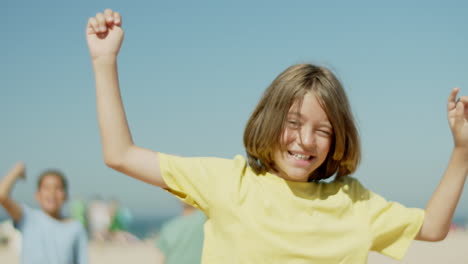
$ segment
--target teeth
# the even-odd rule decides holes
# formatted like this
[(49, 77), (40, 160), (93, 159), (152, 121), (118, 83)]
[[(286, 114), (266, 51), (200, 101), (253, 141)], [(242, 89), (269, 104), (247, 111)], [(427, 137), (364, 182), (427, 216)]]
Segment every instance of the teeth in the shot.
[(311, 157), (307, 155), (295, 154), (293, 152), (292, 156), (297, 159), (302, 160), (307, 160)]

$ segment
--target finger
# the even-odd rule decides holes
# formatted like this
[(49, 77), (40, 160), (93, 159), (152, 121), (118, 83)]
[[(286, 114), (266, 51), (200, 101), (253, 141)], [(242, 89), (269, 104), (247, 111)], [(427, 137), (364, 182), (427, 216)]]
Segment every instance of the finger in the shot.
[(99, 32), (99, 26), (97, 22), (96, 18), (92, 17), (88, 19), (87, 33), (90, 34), (95, 34)]
[(114, 21), (112, 20), (114, 20), (113, 11), (110, 9), (105, 9), (104, 14), (106, 22), (108, 25), (112, 25)]
[(451, 92), (449, 96), (448, 101), (447, 107), (449, 111), (454, 109), (456, 106), (456, 97), (459, 91), (459, 88), (454, 88)]
[(458, 100), (456, 101), (459, 102), (463, 102), (464, 104), (468, 104), (468, 96), (460, 96)]
[(21, 160), (20, 162), (17, 162), (14, 167), (15, 169), (19, 171), (24, 170), (25, 165), (24, 164)]
[(107, 31), (107, 29), (105, 17), (103, 13), (98, 13), (96, 14), (96, 18), (99, 28), (99, 33), (103, 33)]
[(122, 24), (122, 20), (121, 16), (119, 12), (113, 12), (114, 20), (115, 25), (121, 26)]
[(459, 102), (463, 103), (464, 105), (464, 117), (467, 122), (468, 120), (468, 96), (463, 96), (459, 98)]
[(454, 124), (455, 128), (458, 128), (464, 124), (464, 104), (461, 102), (459, 102), (456, 104), (456, 108), (454, 118)]
[(22, 166), (19, 172), (19, 177), (23, 179), (27, 178), (26, 177), (26, 173), (25, 168), (26, 167)]
[(16, 175), (18, 176), (16, 177), (24, 178), (25, 174), (25, 166), (23, 162), (21, 161), (15, 164), (11, 171)]

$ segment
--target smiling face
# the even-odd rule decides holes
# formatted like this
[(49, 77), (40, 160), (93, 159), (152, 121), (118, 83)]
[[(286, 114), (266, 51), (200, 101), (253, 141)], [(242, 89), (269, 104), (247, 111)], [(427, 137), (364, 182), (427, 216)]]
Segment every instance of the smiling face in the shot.
[(67, 198), (67, 195), (64, 184), (61, 177), (57, 175), (53, 174), (46, 174), (41, 178), (36, 195), (36, 199), (43, 211), (53, 217), (57, 217), (60, 215), (60, 211)]
[(340, 82), (331, 71), (326, 68), (309, 64), (297, 64), (288, 68), (279, 75), (275, 79), (265, 91), (250, 117), (247, 123), (244, 133), (244, 144), (246, 151), (249, 165), (255, 173), (260, 175), (268, 172), (272, 172), (284, 178), (297, 181), (318, 180), (328, 179), (333, 176), (340, 177), (352, 174), (358, 166), (360, 159), (360, 147), (359, 136), (346, 94)]
[(290, 108), (285, 122), (284, 129), (281, 138), (280, 146), (275, 149), (273, 155), (275, 174), (287, 180), (296, 181), (307, 182), (312, 172), (316, 170), (326, 159), (333, 139), (333, 129), (325, 112), (316, 97), (312, 92), (307, 92), (303, 98), (302, 103), (297, 99)]

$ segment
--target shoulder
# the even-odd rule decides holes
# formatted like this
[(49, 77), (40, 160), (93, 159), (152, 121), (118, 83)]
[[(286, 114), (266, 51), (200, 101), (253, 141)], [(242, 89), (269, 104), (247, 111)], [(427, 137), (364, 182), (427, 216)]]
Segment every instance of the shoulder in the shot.
[(59, 224), (70, 231), (77, 234), (82, 233), (86, 233), (86, 230), (82, 223), (80, 221), (70, 218), (66, 218), (68, 219), (64, 219), (63, 222), (56, 222)]
[(21, 220), (26, 220), (39, 218), (45, 216), (45, 214), (42, 210), (34, 208), (31, 207), (25, 204), (20, 204), (20, 207), (22, 212), (22, 216)]
[(357, 188), (362, 187), (362, 185), (359, 180), (354, 177), (350, 176), (344, 176), (334, 181), (341, 184), (346, 185), (350, 187)]
[(70, 225), (74, 228), (80, 232), (85, 232), (85, 228), (81, 222), (75, 219), (70, 219), (69, 222), (70, 220)]
[(162, 153), (157, 153), (161, 163), (179, 163), (181, 162), (191, 164), (210, 164), (222, 166), (237, 166), (242, 167), (246, 166), (246, 159), (241, 155), (235, 155), (234, 158), (208, 157), (210, 156), (204, 157), (184, 157), (170, 154)]
[(187, 173), (194, 174), (198, 174), (200, 173), (205, 175), (214, 174), (218, 175), (222, 173), (224, 176), (227, 172), (236, 174), (243, 173), (247, 167), (246, 159), (242, 155), (237, 155), (233, 158), (207, 157), (182, 157), (174, 155), (159, 153), (159, 161), (161, 170), (163, 174), (169, 174), (173, 173), (182, 174)]
[(380, 210), (385, 209), (390, 207), (388, 206), (399, 206), (400, 204), (396, 202), (389, 201), (384, 197), (365, 187), (360, 181), (355, 178), (349, 176), (345, 176), (341, 181), (343, 185), (343, 190), (352, 200), (356, 204), (360, 204), (364, 209), (369, 210)]
[(21, 217), (18, 221), (14, 221), (14, 226), (18, 229), (24, 231), (36, 225), (41, 225), (47, 222), (48, 218), (48, 217), (42, 210), (33, 208), (25, 204), (20, 204), (21, 212), (22, 212)]
[(33, 208), (31, 207), (26, 204), (22, 203), (21, 202), (20, 206), (23, 212), (23, 213), (30, 214), (37, 214), (43, 211), (40, 210), (35, 208)]
[(87, 232), (85, 228), (82, 223), (76, 220), (70, 220), (69, 224), (68, 222), (67, 224), (70, 231), (70, 232), (74, 238), (75, 239), (81, 240), (85, 240), (86, 241), (88, 237)]
[(356, 201), (369, 200), (371, 196), (371, 192), (357, 179), (351, 176), (344, 176), (339, 179), (335, 180), (336, 188), (340, 189), (349, 196), (354, 201)]

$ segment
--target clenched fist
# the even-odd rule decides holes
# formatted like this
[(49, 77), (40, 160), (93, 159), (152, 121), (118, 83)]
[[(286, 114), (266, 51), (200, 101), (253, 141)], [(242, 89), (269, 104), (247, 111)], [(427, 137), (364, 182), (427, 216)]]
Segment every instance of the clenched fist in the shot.
[(90, 17), (87, 24), (86, 33), (87, 42), (92, 59), (95, 60), (101, 58), (112, 57), (116, 57), (120, 49), (123, 39), (124, 33), (121, 27), (122, 25), (122, 20), (120, 14), (109, 9), (107, 9), (102, 13), (97, 13), (95, 17)]

